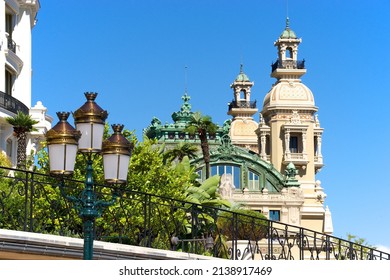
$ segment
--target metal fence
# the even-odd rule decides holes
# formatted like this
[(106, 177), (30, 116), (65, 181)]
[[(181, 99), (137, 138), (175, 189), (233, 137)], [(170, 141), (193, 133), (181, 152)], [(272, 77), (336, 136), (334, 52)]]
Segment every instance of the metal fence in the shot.
[(7, 110), (16, 114), (19, 111), (23, 112), (25, 114), (29, 114), (29, 109), (27, 106), (17, 99), (11, 96), (11, 95), (4, 92), (0, 91), (0, 107), (1, 107)]
[[(258, 218), (222, 209), (203, 206), (160, 196), (132, 191), (126, 188), (120, 188), (121, 198), (113, 205), (105, 209), (95, 223), (95, 240), (99, 240), (154, 248), (187, 252), (229, 259), (314, 260), (373, 260), (390, 259), (390, 254), (342, 239), (303, 228)], [(78, 196), (85, 183), (68, 179), (62, 180), (46, 175), (32, 172), (0, 167), (0, 228), (83, 238), (82, 222), (72, 204), (63, 198), (63, 194)], [(95, 190), (99, 199), (110, 199), (113, 190), (109, 186), (96, 185)]]

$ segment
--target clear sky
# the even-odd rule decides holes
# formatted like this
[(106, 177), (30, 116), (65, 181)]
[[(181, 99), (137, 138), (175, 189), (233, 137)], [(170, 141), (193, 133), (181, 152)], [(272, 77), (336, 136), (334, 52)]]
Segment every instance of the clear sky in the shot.
[(273, 44), (284, 29), (286, 17), (290, 17), (290, 27), (302, 40), (297, 58), (306, 60), (307, 73), (301, 80), (313, 91), (321, 125), (324, 129), (323, 142), (324, 167), (318, 176), (327, 195), (325, 202), (333, 214), (334, 235), (345, 238), (349, 232), (365, 239), (372, 245), (390, 247), (390, 185), (388, 177), (390, 168), (390, 135), (389, 116), (390, 92), (388, 86), (390, 75), (389, 37), (390, 1), (386, 0), (312, 0), (226, 0), (128, 0), (106, 1), (69, 0), (65, 1), (41, 0), (41, 7), (33, 33), (33, 105), (40, 100), (57, 123), (56, 111), (75, 111), (85, 102), (84, 91), (98, 91), (97, 103), (109, 112), (108, 123), (122, 123), (142, 139), (142, 130), (147, 127), (154, 116), (164, 122), (171, 122), (171, 114), (180, 108), (185, 87), (191, 97), (192, 109), (209, 115), (219, 124), (228, 119), (227, 104), (234, 97), (230, 85), (239, 72), (240, 63), (244, 63), (244, 71), (255, 84), (252, 90), (251, 100), (257, 99), (259, 107), (275, 80), (270, 77), (271, 63), (276, 60), (277, 52)]

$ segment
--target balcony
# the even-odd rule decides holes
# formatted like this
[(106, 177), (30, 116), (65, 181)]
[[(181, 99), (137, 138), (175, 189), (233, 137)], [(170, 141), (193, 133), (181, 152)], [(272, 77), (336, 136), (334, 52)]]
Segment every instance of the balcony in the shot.
[(256, 104), (256, 100), (254, 101), (233, 101), (229, 103), (229, 111), (233, 109), (234, 108), (242, 108), (257, 109)]
[(282, 61), (278, 59), (278, 60), (271, 65), (272, 69), (271, 73), (272, 72), (273, 72), (277, 69), (305, 69), (305, 60), (283, 60)]
[(0, 91), (0, 107), (9, 111), (16, 114), (19, 111), (23, 112), (25, 114), (29, 114), (29, 108), (24, 104), (22, 102), (15, 98), (10, 95)]
[(322, 156), (316, 156), (318, 155), (314, 156), (314, 163), (316, 170), (320, 170), (324, 165)]
[(6, 58), (6, 65), (14, 71), (17, 75), (20, 74), (21, 70), (23, 66), (23, 62), (20, 57), (16, 54), (17, 46), (16, 42), (14, 42), (11, 36), (6, 32), (5, 34), (6, 38), (7, 46), (4, 50), (4, 51)]
[(283, 163), (286, 164), (290, 163), (291, 162), (295, 165), (299, 165), (299, 166), (303, 165), (307, 165), (309, 161), (307, 155), (308, 154), (301, 153), (297, 153), (287, 152), (284, 157), (284, 159)]

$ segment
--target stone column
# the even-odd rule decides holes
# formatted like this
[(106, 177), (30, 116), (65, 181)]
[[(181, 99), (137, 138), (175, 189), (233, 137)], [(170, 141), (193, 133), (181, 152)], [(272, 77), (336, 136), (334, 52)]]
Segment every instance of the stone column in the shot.
[(267, 133), (263, 132), (261, 134), (261, 154), (260, 154), (262, 159), (265, 160), (267, 160), (266, 149), (266, 134)]
[(303, 131), (302, 132), (302, 151), (303, 159), (307, 159), (306, 143), (307, 143), (306, 139), (307, 133), (306, 135), (306, 130), (305, 130)]
[(290, 159), (290, 150), (289, 146), (290, 142), (290, 129), (286, 129), (285, 132), (285, 155), (286, 159)]

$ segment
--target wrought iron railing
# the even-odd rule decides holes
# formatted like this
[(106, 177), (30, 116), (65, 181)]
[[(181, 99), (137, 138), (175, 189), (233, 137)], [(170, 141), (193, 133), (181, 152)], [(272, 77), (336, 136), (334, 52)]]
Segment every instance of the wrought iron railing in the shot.
[(19, 111), (23, 112), (23, 113), (28, 115), (29, 113), (29, 109), (27, 106), (17, 99), (6, 93), (0, 91), (0, 107), (1, 107), (7, 110), (16, 114)]
[(273, 72), (277, 69), (279, 68), (284, 69), (305, 69), (305, 60), (281, 60), (277, 59), (271, 66), (272, 70), (271, 72)]
[[(231, 259), (266, 259), (275, 260), (279, 259), (290, 260), (304, 259), (325, 260), (357, 260), (390, 259), (390, 254), (372, 248), (318, 232), (269, 220), (261, 219), (217, 208), (207, 207), (187, 202), (121, 188), (121, 200), (105, 210), (95, 224), (95, 239), (104, 241), (170, 250), (174, 250)], [(61, 183), (66, 193), (76, 195), (83, 187), (83, 182), (68, 179), (61, 180), (43, 174), (0, 167), (0, 228), (76, 237), (83, 237), (81, 221), (72, 205), (62, 198), (59, 187)], [(110, 196), (112, 192), (109, 187), (98, 185), (94, 187), (100, 197)]]
[(11, 37), (8, 37), (7, 40), (7, 45), (8, 49), (12, 51), (16, 54), (16, 44)]
[(234, 101), (233, 99), (233, 101), (229, 103), (229, 111), (233, 108), (245, 108), (256, 109), (256, 101)]

